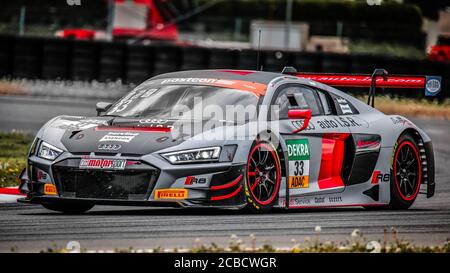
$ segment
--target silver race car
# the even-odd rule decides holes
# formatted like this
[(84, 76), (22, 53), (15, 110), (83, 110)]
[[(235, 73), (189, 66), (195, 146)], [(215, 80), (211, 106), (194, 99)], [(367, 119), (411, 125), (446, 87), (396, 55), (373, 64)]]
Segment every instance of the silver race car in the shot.
[[(254, 212), (266, 212), (275, 207), (292, 209), (299, 208), (354, 206), (401, 209), (408, 209), (420, 193), (432, 198), (435, 189), (433, 148), (430, 137), (405, 117), (385, 114), (373, 108), (376, 88), (422, 88), (429, 96), (440, 92), (440, 77), (390, 76), (383, 70), (376, 70), (373, 75), (308, 74), (298, 73), (292, 68), (287, 68), (281, 73), (232, 70), (204, 70), (177, 72), (160, 75), (147, 80), (115, 103), (98, 103), (96, 117), (58, 116), (47, 122), (38, 132), (29, 152), (28, 165), (20, 176), (20, 190), (28, 195), (19, 202), (41, 204), (47, 209), (68, 213), (82, 213), (97, 205), (196, 207), (247, 209)], [(369, 105), (331, 86), (358, 87), (370, 87)]]

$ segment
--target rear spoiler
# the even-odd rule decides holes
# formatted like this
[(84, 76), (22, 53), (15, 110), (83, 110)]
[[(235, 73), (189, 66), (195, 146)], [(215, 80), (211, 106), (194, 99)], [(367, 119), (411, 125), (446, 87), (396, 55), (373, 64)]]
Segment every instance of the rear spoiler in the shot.
[(366, 74), (342, 74), (320, 73), (300, 73), (295, 71), (295, 68), (289, 67), (285, 67), (282, 73), (299, 77), (319, 82), (328, 85), (338, 87), (366, 87), (370, 88), (369, 95), (369, 102), (371, 97), (374, 97), (376, 88), (395, 88), (420, 89), (424, 90), (426, 96), (436, 96), (441, 90), (441, 76), (418, 76), (396, 75), (388, 75), (387, 71), (383, 69), (375, 69), (372, 75)]

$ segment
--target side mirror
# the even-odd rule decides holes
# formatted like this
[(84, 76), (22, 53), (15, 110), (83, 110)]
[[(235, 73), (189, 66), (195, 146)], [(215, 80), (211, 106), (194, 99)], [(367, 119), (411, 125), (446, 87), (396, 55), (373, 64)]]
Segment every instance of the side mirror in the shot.
[(98, 102), (96, 105), (97, 116), (100, 116), (100, 114), (107, 111), (112, 105), (112, 103), (104, 102)]
[(312, 110), (308, 109), (291, 109), (289, 110), (288, 111), (288, 118), (291, 119), (303, 119), (303, 124), (301, 128), (297, 129), (292, 132), (294, 134), (299, 132), (307, 128), (312, 115)]

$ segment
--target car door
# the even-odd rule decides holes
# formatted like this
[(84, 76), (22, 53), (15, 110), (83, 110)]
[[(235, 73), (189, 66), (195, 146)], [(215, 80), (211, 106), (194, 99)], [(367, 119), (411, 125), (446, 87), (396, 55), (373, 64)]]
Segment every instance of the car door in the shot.
[[(336, 110), (329, 95), (307, 86), (299, 84), (287, 84), (279, 87), (274, 94), (270, 117), (273, 121), (278, 120), (281, 143), (285, 145), (286, 171), (286, 179), (289, 198), (311, 195), (341, 192), (344, 188), (344, 183), (341, 175), (344, 162), (345, 142), (350, 133), (349, 129), (336, 114)], [(304, 130), (297, 132), (306, 120), (289, 118), (289, 111), (294, 109), (311, 109), (311, 116), (308, 125)]]

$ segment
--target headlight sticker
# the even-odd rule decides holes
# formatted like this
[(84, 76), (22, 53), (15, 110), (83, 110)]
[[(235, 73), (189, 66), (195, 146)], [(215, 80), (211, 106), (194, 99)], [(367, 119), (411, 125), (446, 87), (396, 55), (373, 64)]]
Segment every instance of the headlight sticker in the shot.
[(286, 140), (286, 144), (288, 149), (289, 173), (289, 189), (304, 188), (309, 188), (309, 176), (310, 154), (310, 150), (309, 143), (307, 139), (292, 139), (290, 140)]

